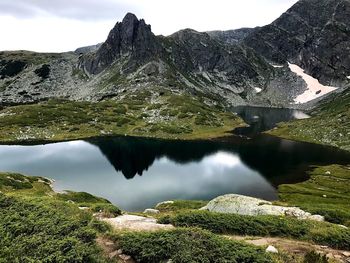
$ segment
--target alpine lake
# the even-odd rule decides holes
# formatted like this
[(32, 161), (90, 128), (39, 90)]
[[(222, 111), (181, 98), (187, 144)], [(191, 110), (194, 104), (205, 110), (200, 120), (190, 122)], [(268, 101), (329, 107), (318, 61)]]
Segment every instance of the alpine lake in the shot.
[(297, 110), (248, 107), (238, 107), (231, 109), (242, 117), (250, 126), (234, 130), (231, 136), (207, 141), (172, 141), (153, 139), (125, 137), (106, 137), (41, 145), (0, 145), (0, 171), (17, 172), (29, 175), (46, 176), (54, 179), (53, 188), (57, 191), (69, 190), (86, 192), (103, 197), (127, 211), (141, 211), (146, 208), (154, 207), (158, 202), (175, 199), (196, 200), (209, 200), (226, 193), (236, 193), (271, 200), (277, 200), (277, 187), (281, 184), (301, 182), (308, 179), (308, 171), (312, 165), (346, 164), (350, 163), (350, 153), (335, 148), (314, 144), (285, 140), (261, 133), (274, 127), (278, 122), (307, 117), (303, 112)]

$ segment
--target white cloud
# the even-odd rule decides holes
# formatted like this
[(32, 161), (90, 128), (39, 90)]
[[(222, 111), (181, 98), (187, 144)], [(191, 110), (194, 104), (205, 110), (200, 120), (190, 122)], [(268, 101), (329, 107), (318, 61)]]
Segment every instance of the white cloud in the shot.
[(200, 1), (182, 0), (171, 1), (157, 0), (57, 0), (20, 0), (16, 1), (0, 0), (0, 22), (2, 26), (0, 32), (2, 39), (0, 43), (0, 50), (10, 50), (23, 49), (37, 51), (47, 51), (58, 52), (72, 50), (81, 46), (95, 44), (105, 40), (109, 31), (117, 21), (120, 21), (127, 12), (133, 12), (140, 18), (144, 18), (148, 24), (152, 24), (152, 29), (155, 34), (167, 35), (184, 28), (192, 28), (199, 31), (236, 29), (234, 28), (260, 26), (270, 23), (298, 0), (204, 0)]

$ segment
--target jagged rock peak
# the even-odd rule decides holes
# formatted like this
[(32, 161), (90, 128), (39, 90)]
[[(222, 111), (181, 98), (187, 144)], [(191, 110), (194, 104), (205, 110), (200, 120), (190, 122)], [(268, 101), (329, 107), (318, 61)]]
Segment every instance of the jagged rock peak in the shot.
[(130, 64), (134, 67), (138, 64), (146, 61), (159, 50), (159, 44), (155, 36), (151, 30), (151, 26), (146, 24), (146, 22), (142, 19), (139, 20), (133, 13), (127, 13), (122, 22), (118, 22), (110, 32), (107, 39), (95, 53), (86, 55), (81, 58), (80, 65), (86, 69), (90, 73), (95, 74), (99, 73), (121, 57), (129, 57)]

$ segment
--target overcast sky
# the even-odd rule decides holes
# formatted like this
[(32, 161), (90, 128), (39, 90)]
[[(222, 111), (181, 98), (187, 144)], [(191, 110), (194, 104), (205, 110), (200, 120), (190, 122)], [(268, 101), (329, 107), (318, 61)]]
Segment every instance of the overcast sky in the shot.
[(155, 34), (167, 35), (184, 28), (191, 28), (199, 31), (236, 29), (234, 28), (260, 26), (270, 23), (294, 4), (298, 0), (0, 0), (0, 33), (1, 37), (0, 50), (14, 50), (21, 49), (45, 52), (57, 52), (73, 50), (77, 47), (99, 43), (105, 40), (110, 30), (116, 22), (121, 20), (127, 12), (132, 12), (140, 18), (144, 18), (148, 24), (152, 24), (152, 29)]

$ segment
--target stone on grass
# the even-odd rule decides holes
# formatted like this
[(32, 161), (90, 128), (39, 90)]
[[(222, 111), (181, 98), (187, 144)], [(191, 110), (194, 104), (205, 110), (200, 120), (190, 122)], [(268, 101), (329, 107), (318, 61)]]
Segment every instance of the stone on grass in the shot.
[(148, 214), (156, 214), (160, 213), (160, 211), (156, 209), (145, 209), (143, 213)]
[(267, 253), (273, 253), (277, 254), (278, 252), (278, 251), (274, 246), (270, 245), (269, 245), (266, 250)]
[(265, 200), (260, 199), (246, 196), (234, 194), (229, 194), (220, 196), (210, 201), (205, 207), (201, 208), (201, 210), (207, 210), (211, 212), (245, 215), (255, 216), (262, 215), (285, 216), (290, 216), (299, 219), (307, 219), (319, 221), (324, 221), (324, 217), (319, 215), (313, 215), (297, 207), (287, 207), (274, 205), (270, 202)]

